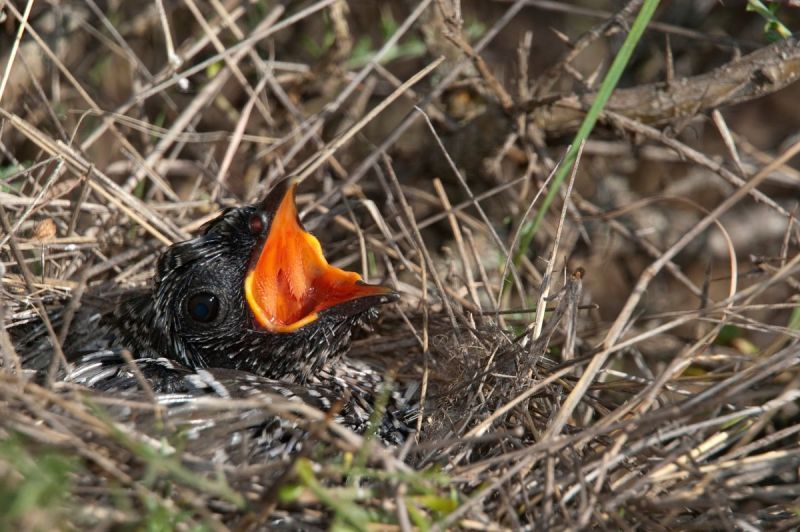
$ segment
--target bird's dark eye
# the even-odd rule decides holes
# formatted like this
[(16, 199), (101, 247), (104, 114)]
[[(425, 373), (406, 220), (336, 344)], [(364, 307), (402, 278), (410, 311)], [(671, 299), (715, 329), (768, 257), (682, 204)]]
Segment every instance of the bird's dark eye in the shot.
[(264, 231), (265, 225), (263, 217), (259, 214), (253, 214), (249, 220), (249, 229), (253, 235), (259, 235)]
[(206, 323), (212, 322), (218, 315), (220, 305), (218, 296), (208, 292), (202, 292), (191, 296), (187, 302), (187, 308), (189, 316), (197, 322)]

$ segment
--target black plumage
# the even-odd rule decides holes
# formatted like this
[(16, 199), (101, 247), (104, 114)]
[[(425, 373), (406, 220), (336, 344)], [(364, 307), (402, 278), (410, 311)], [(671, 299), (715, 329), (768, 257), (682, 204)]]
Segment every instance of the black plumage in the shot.
[[(286, 180), (275, 186), (261, 205), (230, 209), (208, 224), (201, 236), (172, 246), (159, 258), (153, 290), (121, 303), (113, 314), (113, 327), (120, 331), (123, 343), (134, 347), (138, 357), (166, 357), (193, 368), (213, 367), (239, 369), (274, 379), (302, 383), (326, 364), (335, 364), (348, 344), (353, 330), (358, 323), (375, 316), (375, 306), (395, 300), (396, 294), (386, 291), (342, 303), (326, 310), (314, 322), (291, 333), (274, 333), (259, 326), (248, 307), (244, 291), (244, 279), (270, 228), (277, 205), (286, 194), (293, 194)], [(193, 316), (190, 303), (203, 296), (216, 298), (214, 315), (199, 319)]]
[[(137, 376), (130, 365), (124, 362), (115, 350), (103, 350), (84, 356), (70, 374), (70, 381), (99, 391), (113, 394), (117, 398), (143, 399), (140, 379), (144, 379), (153, 390), (156, 403), (167, 408), (172, 420), (191, 419), (190, 436), (200, 442), (200, 449), (191, 449), (196, 452), (230, 453), (239, 441), (246, 437), (252, 445), (235, 449), (240, 455), (238, 461), (255, 462), (261, 457), (287, 457), (300, 450), (308, 435), (308, 427), (295, 416), (283, 418), (261, 408), (239, 408), (231, 413), (209, 410), (204, 400), (225, 399), (263, 401), (275, 396), (285, 402), (307, 405), (324, 412), (336, 411), (332, 420), (361, 435), (370, 429), (384, 444), (395, 445), (402, 443), (411, 432), (410, 426), (416, 419), (417, 409), (407, 405), (407, 398), (390, 392), (388, 406), (379, 419), (373, 420), (376, 396), (383, 392), (383, 378), (369, 366), (356, 362), (347, 362), (326, 368), (304, 385), (265, 378), (251, 373), (221, 368), (190, 369), (165, 358), (136, 359)], [(377, 421), (374, 427), (370, 427), (370, 421)]]
[[(376, 306), (396, 300), (398, 295), (384, 287), (363, 284), (357, 275), (328, 266), (315, 239), (303, 230), (294, 208), (294, 184), (287, 180), (276, 185), (261, 204), (229, 209), (205, 226), (200, 236), (171, 246), (158, 259), (154, 280), (150, 289), (126, 293), (110, 311), (84, 312), (64, 346), (71, 366), (65, 378), (101, 391), (129, 395), (139, 393), (141, 376), (156, 395), (174, 405), (175, 393), (184, 403), (197, 396), (233, 397), (277, 393), (328, 411), (335, 402), (344, 402), (336, 419), (357, 432), (365, 431), (383, 387), (383, 377), (369, 366), (342, 359), (355, 327), (377, 316)], [(405, 439), (415, 412), (398, 393), (393, 394), (375, 433), (386, 443), (396, 444)], [(292, 451), (283, 437), (270, 439), (271, 426), (284, 436), (290, 432), (285, 422), (270, 418), (250, 427), (261, 435), (256, 453), (273, 455)], [(25, 366), (44, 370), (50, 350), (30, 349)], [(137, 376), (122, 355), (123, 350), (129, 351), (140, 371)]]

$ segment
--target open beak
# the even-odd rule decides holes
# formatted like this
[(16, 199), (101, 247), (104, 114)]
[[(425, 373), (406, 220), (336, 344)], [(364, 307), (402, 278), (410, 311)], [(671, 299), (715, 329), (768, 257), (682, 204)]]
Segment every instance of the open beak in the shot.
[(304, 229), (299, 219), (295, 201), (296, 181), (288, 179), (277, 184), (259, 206), (268, 221), (268, 229), (255, 250), (245, 281), (244, 290), (248, 304), (259, 325), (272, 332), (283, 333), (292, 332), (316, 320), (323, 311), (336, 307), (349, 314), (398, 299), (397, 294), (388, 287), (364, 283), (360, 275), (331, 266), (324, 257), (319, 241)]

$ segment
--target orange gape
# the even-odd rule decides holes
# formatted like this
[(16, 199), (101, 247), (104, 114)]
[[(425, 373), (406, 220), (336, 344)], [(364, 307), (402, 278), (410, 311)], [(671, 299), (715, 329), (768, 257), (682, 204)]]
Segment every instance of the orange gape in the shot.
[(320, 311), (347, 301), (366, 296), (384, 294), (392, 291), (384, 287), (364, 284), (359, 273), (345, 271), (328, 264), (318, 240), (304, 229), (299, 221), (294, 198), (296, 184), (288, 188), (272, 221), (267, 238), (257, 262), (245, 278), (245, 296), (258, 323), (264, 328), (273, 332), (292, 332), (317, 319)]

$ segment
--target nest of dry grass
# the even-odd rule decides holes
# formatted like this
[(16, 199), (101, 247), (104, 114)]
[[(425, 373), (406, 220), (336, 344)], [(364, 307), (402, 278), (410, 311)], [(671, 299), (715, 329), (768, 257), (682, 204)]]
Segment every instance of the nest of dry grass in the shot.
[[(597, 89), (597, 66), (611, 62), (622, 25), (637, 12), (637, 1), (612, 14), (549, 2), (431, 2), (385, 7), (329, 1), (294, 4), (45, 2), (3, 6), (2, 40), (8, 50), (0, 93), (0, 255), (3, 261), (0, 414), (0, 524), (15, 528), (316, 529), (793, 529), (800, 525), (800, 360), (798, 295), (800, 233), (794, 213), (799, 181), (797, 150), (797, 100), (800, 46), (793, 38), (769, 46), (760, 35), (763, 19), (728, 6), (667, 6), (639, 46), (626, 82), (610, 102), (575, 171), (546, 210), (540, 210), (553, 170)], [(26, 349), (25, 332), (37, 327), (62, 341), (70, 328), (81, 327), (82, 304), (147, 283), (160, 248), (191, 236), (222, 208), (257, 199), (279, 176), (302, 175), (300, 205), (333, 261), (395, 285), (404, 297), (355, 341), (350, 355), (383, 367), (424, 404), (417, 437), (396, 450), (334, 424), (329, 413), (269, 396), (165, 405), (148, 396), (109, 397), (63, 382), (40, 386), (18, 364)], [(223, 463), (215, 447), (270, 414), (305, 423), (315, 444), (281, 462), (231, 451)], [(541, 211), (541, 223), (525, 249), (526, 232)], [(782, 21), (791, 28), (797, 14), (789, 10)]]

